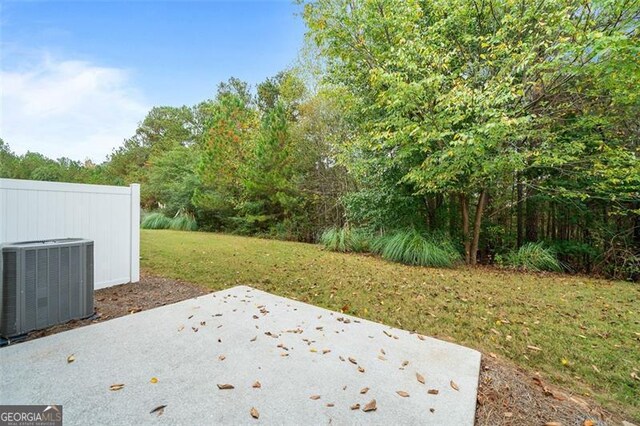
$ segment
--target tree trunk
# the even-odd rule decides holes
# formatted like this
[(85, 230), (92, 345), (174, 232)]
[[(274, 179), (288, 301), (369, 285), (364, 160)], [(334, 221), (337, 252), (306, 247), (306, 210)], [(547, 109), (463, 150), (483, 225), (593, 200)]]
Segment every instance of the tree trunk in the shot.
[(538, 203), (535, 197), (537, 191), (534, 188), (530, 187), (527, 192), (526, 211), (526, 238), (527, 242), (536, 242), (538, 239), (538, 228), (539, 218)]
[(481, 192), (478, 202), (475, 214), (474, 223), (473, 236), (473, 240), (471, 245), (470, 256), (470, 265), (476, 265), (477, 261), (477, 253), (478, 249), (482, 218), (482, 214), (484, 209), (485, 203), (487, 196), (487, 192), (485, 188)]
[(469, 206), (468, 197), (465, 195), (460, 195), (460, 205), (462, 216), (462, 221), (463, 239), (465, 254), (465, 261), (468, 265), (470, 262), (470, 251), (469, 228)]
[(524, 231), (523, 199), (523, 185), (519, 175), (517, 178), (517, 205), (516, 203), (517, 211), (517, 248), (521, 247), (523, 243)]

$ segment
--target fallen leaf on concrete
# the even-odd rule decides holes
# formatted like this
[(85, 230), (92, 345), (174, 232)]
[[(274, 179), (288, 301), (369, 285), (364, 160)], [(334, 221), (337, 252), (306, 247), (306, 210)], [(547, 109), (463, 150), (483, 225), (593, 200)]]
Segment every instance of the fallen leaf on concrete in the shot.
[(261, 388), (261, 383), (258, 381), (257, 381), (251, 386), (254, 388)]
[(531, 345), (527, 345), (527, 348), (534, 351), (542, 351), (542, 349), (536, 346)]
[(110, 390), (113, 391), (118, 391), (124, 388), (125, 385), (123, 384), (113, 384), (110, 386)]
[(595, 426), (595, 422), (594, 421), (590, 419), (586, 419), (585, 421), (584, 419), (583, 426)]
[(329, 407), (333, 407), (336, 405), (333, 403), (327, 403), (326, 406)]
[(418, 334), (417, 336), (419, 339), (424, 341), (425, 339), (425, 337), (421, 335)]
[(385, 361), (386, 359), (384, 356), (380, 355), (378, 355), (378, 359)]
[(454, 390), (459, 391), (459, 388), (457, 384), (452, 380), (451, 382), (450, 380), (450, 385)]
[(404, 367), (408, 365), (409, 363), (409, 361), (403, 361), (402, 363), (402, 367)]
[(416, 378), (419, 383), (424, 384), (425, 384), (425, 380), (424, 378), (421, 374), (417, 373), (416, 374)]
[(357, 370), (362, 373), (366, 372), (365, 371), (365, 369), (363, 367), (359, 366), (358, 366)]
[(429, 389), (428, 392), (428, 394), (437, 395), (439, 392), (439, 390), (435, 389)]
[(221, 355), (218, 357), (219, 361), (223, 361), (227, 358), (226, 357), (225, 355)]
[(356, 410), (360, 409), (360, 404), (358, 403), (351, 405), (350, 408), (352, 410)]
[(254, 338), (250, 339), (250, 342), (252, 342), (256, 341), (257, 337), (256, 335)]
[(384, 355), (386, 355), (386, 353), (384, 349), (382, 348), (381, 347), (380, 352)]
[(397, 394), (402, 397), (408, 397), (410, 396), (409, 393), (408, 393), (404, 391), (396, 391)]
[(317, 400), (321, 398), (321, 396), (319, 395), (314, 395), (310, 396), (310, 399), (315, 400)]
[(150, 380), (150, 383), (155, 384), (159, 381), (158, 380), (156, 377), (152, 377)]
[(344, 362), (345, 361), (344, 357), (340, 355), (339, 358), (340, 360)]
[(157, 413), (157, 416), (163, 415), (164, 409), (167, 405), (160, 405), (151, 410), (150, 413), (151, 414)]
[(331, 350), (329, 349), (324, 349), (323, 351), (322, 349), (322, 354), (326, 354), (331, 352)]
[(357, 362), (355, 358), (351, 357), (349, 357), (348, 360), (353, 364), (357, 364)]
[(234, 386), (230, 384), (217, 384), (217, 387), (221, 390), (225, 390), (234, 389)]
[(258, 410), (254, 407), (252, 407), (250, 411), (250, 415), (254, 418), (257, 419), (259, 418), (259, 414)]
[(373, 411), (377, 410), (376, 401), (374, 398), (373, 400), (372, 400), (364, 406), (363, 411), (366, 412)]
[(367, 387), (363, 388), (360, 390), (360, 394), (365, 394), (370, 390), (368, 389), (370, 388)]
[(67, 357), (67, 363), (73, 363), (75, 360), (75, 358), (73, 354)]

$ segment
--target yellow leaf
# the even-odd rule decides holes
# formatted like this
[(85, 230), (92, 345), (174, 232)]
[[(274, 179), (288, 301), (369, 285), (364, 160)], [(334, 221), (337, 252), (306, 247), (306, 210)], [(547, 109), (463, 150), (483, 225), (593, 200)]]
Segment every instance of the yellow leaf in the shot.
[(158, 380), (156, 377), (152, 377), (150, 380), (150, 383), (155, 384), (159, 381)]

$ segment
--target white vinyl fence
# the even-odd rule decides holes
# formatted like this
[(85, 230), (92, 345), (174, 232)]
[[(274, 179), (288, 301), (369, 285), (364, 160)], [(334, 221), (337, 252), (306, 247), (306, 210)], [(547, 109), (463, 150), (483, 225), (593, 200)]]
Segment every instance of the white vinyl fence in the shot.
[(94, 241), (95, 289), (103, 288), (118, 284), (139, 281), (139, 261), (140, 186), (136, 184), (126, 187), (45, 182), (24, 180), (0, 179), (0, 243), (67, 238), (86, 238)]

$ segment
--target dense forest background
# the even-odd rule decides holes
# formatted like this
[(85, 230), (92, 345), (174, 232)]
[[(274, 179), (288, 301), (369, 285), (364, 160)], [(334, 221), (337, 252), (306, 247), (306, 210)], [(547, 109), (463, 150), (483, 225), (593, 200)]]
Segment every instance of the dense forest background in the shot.
[[(136, 182), (142, 183), (142, 207), (149, 215), (148, 227), (171, 227), (170, 218), (178, 218), (189, 228), (312, 242), (321, 239), (330, 249), (379, 252), (389, 258), (419, 264), (485, 263), (526, 267), (532, 258), (550, 256), (554, 259), (549, 268), (638, 280), (640, 273), (640, 78), (639, 7), (637, 2), (620, 0), (523, 2), (450, 0), (372, 1), (320, 0), (300, 3), (308, 27), (307, 48), (314, 60), (281, 72), (254, 87), (234, 78), (220, 84), (214, 97), (194, 106), (152, 108), (133, 135), (101, 165), (64, 159), (53, 160), (36, 153), (17, 155), (0, 139), (0, 177), (120, 185)], [(435, 262), (427, 251), (445, 247), (446, 262)]]

